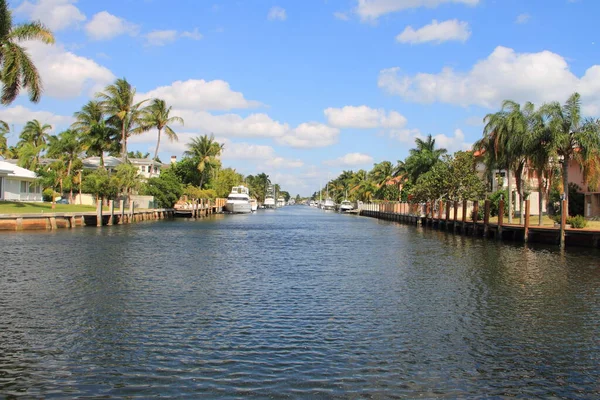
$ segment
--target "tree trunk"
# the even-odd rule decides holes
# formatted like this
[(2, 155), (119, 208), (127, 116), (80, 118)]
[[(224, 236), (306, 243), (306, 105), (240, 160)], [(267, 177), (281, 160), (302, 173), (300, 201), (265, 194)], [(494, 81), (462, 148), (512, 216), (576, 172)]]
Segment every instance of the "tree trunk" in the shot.
[[(72, 190), (73, 183), (73, 179), (71, 178), (70, 192), (69, 195), (69, 204), (73, 203), (72, 202), (72, 198), (73, 188)], [(67, 175), (69, 178), (71, 174), (72, 163), (72, 159), (70, 159), (68, 164)]]
[(122, 161), (125, 162), (127, 161), (127, 146), (126, 139), (125, 124), (125, 120), (123, 120), (122, 123), (123, 123), (122, 128)]
[(507, 209), (508, 211), (508, 223), (512, 225), (512, 184), (511, 173), (510, 169), (507, 169), (507, 176), (508, 194), (507, 205), (508, 205)]
[(568, 211), (568, 189), (569, 191), (568, 184), (568, 166), (569, 168), (568, 161), (568, 157), (565, 157), (563, 164), (563, 190), (566, 202), (566, 209), (564, 210), (565, 214), (567, 217), (569, 216)]
[(523, 225), (524, 221), (524, 195), (522, 174), (522, 170), (520, 167), (519, 169), (515, 171), (515, 178), (517, 189), (517, 193), (519, 197), (519, 224)]
[[(161, 136), (161, 129), (158, 129), (158, 134), (157, 143), (153, 160), (154, 162), (157, 158), (159, 148)], [(152, 164), (149, 176), (151, 179), (154, 166)]]
[(543, 196), (544, 192), (543, 181), (542, 176), (543, 178), (543, 170), (537, 171), (538, 175), (538, 198), (539, 216), (539, 220), (538, 225), (540, 226), (542, 225), (543, 215)]
[(82, 170), (80, 170), (79, 173), (79, 193), (80, 205), (82, 205)]

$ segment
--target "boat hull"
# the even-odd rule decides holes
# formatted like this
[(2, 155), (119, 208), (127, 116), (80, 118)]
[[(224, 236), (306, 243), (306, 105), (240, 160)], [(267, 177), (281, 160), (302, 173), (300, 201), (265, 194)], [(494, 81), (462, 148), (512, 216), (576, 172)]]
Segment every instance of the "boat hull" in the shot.
[(230, 213), (250, 213), (252, 212), (252, 208), (250, 203), (226, 203), (225, 206), (225, 211), (229, 212)]

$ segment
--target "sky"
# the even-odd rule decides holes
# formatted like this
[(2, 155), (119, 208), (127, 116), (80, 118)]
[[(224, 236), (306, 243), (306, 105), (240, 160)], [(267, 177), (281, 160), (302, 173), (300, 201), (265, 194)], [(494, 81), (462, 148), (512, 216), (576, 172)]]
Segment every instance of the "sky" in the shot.
[[(139, 100), (160, 97), (173, 107), (172, 114), (184, 118), (184, 125), (172, 125), (180, 140), (172, 143), (162, 138), (159, 156), (165, 163), (174, 155), (180, 160), (188, 142), (197, 135), (212, 134), (224, 145), (222, 163), (245, 175), (264, 172), (292, 194), (309, 195), (344, 170), (372, 169), (374, 162), (403, 160), (416, 139), (432, 134), (438, 145), (452, 152), (469, 148), (482, 134), (484, 115), (498, 110), (504, 99), (540, 104), (552, 101), (564, 102), (575, 90), (581, 94), (584, 115), (600, 118), (600, 39), (597, 27), (600, 0), (229, 0), (102, 0), (14, 0), (10, 2), (15, 22), (40, 20), (54, 32), (57, 42), (52, 46), (30, 41), (24, 44), (40, 71), (45, 89), (41, 102), (33, 105), (24, 94), (11, 105), (0, 108), (0, 117), (13, 128), (8, 144), (15, 144), (22, 126), (33, 118), (52, 125), (55, 134), (69, 127), (77, 110), (116, 78), (126, 78), (137, 90)], [(130, 138), (127, 149), (153, 153), (157, 134), (155, 130)]]

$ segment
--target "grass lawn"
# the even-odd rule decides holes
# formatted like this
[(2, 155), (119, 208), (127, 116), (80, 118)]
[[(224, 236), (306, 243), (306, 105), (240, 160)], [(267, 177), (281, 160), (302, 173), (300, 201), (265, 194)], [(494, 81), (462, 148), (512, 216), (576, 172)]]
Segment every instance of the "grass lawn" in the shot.
[(73, 212), (88, 212), (97, 210), (95, 206), (64, 204), (56, 204), (54, 209), (52, 209), (52, 204), (49, 202), (32, 203), (18, 202), (0, 201), (0, 214), (15, 214), (32, 213)]

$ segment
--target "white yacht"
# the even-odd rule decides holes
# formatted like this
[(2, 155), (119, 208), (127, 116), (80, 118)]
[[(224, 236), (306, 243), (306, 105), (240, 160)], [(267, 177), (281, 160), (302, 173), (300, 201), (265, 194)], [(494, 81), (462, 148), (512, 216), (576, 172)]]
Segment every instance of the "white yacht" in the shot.
[(339, 210), (341, 212), (346, 212), (354, 209), (353, 203), (346, 199), (345, 199), (340, 203)]
[(317, 205), (317, 204), (314, 200), (310, 200), (309, 205), (311, 207), (316, 207)]
[(328, 195), (327, 197), (323, 203), (322, 205), (322, 209), (325, 210), (334, 210), (335, 208), (335, 203)]
[(251, 213), (252, 211), (248, 188), (242, 185), (233, 187), (231, 192), (228, 197), (225, 206), (225, 211), (232, 213)]
[(275, 198), (274, 197), (273, 190), (272, 186), (268, 186), (266, 190), (264, 203), (263, 204), (264, 208), (275, 208), (276, 206)]
[(277, 202), (276, 204), (278, 208), (281, 207), (285, 206), (286, 204), (285, 199), (283, 197), (279, 197), (277, 198)]

